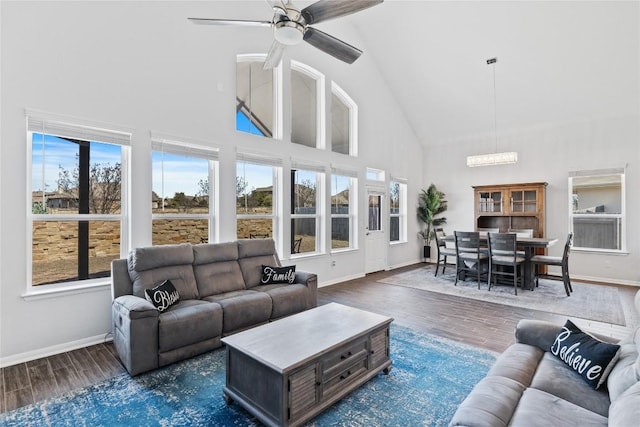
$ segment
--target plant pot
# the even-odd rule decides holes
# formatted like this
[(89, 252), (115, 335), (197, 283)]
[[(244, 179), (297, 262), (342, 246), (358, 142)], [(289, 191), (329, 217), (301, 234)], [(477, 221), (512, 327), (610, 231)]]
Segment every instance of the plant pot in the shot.
[(424, 245), (423, 248), (423, 256), (425, 259), (429, 259), (431, 254), (431, 246), (429, 245)]

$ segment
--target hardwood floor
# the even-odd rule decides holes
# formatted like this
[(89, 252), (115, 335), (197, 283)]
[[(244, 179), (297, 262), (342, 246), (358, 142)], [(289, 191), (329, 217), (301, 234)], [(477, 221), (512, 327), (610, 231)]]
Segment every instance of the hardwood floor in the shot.
[[(377, 283), (384, 277), (425, 266), (418, 264), (390, 271), (374, 273), (361, 278), (322, 288), (318, 292), (318, 304), (336, 302), (391, 316), (395, 319), (395, 323), (421, 332), (434, 334), (494, 351), (500, 352), (513, 342), (515, 325), (522, 317), (564, 323), (566, 316), (468, 299), (410, 288)], [(0, 373), (0, 413), (9, 411), (42, 400), (58, 396), (74, 389), (85, 387), (126, 372), (118, 360), (112, 343), (105, 343), (3, 368)], [(588, 322), (589, 329), (608, 336), (623, 336), (627, 329), (618, 326), (596, 322)], [(638, 288), (620, 286), (618, 290), (622, 298), (631, 302)]]

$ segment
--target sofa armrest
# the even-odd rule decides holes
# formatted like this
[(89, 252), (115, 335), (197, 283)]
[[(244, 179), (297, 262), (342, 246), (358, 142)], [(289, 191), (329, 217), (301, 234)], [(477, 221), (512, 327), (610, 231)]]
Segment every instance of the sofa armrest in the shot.
[(131, 295), (124, 295), (115, 299), (112, 304), (113, 337), (114, 345), (120, 359), (127, 370), (132, 376), (158, 367), (158, 322), (159, 312), (148, 300)]
[(128, 271), (127, 259), (116, 259), (111, 262), (111, 279), (112, 301), (123, 295), (132, 294), (133, 292), (133, 286)]
[(295, 278), (295, 283), (306, 285), (309, 290), (309, 297), (307, 303), (307, 308), (313, 308), (317, 306), (317, 274), (304, 271), (296, 271)]
[(549, 351), (550, 348), (559, 332), (562, 328), (562, 325), (558, 325), (551, 322), (528, 319), (522, 319), (517, 324), (515, 333), (517, 342), (535, 346), (545, 351)]

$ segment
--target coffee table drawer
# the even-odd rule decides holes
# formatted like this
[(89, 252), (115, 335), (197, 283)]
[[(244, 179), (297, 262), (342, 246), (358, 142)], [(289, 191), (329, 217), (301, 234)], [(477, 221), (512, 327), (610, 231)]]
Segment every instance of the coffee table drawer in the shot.
[(335, 373), (332, 377), (327, 376), (323, 377), (323, 386), (322, 391), (323, 397), (332, 396), (336, 394), (336, 391), (355, 381), (368, 371), (366, 352), (363, 357), (355, 360), (353, 358), (349, 360), (350, 365), (340, 365), (344, 366), (343, 370)]
[(354, 362), (367, 357), (368, 351), (368, 337), (363, 337), (362, 339), (352, 343), (350, 343), (322, 358), (323, 372), (323, 378), (332, 377), (338, 373), (344, 371), (346, 367), (352, 365)]

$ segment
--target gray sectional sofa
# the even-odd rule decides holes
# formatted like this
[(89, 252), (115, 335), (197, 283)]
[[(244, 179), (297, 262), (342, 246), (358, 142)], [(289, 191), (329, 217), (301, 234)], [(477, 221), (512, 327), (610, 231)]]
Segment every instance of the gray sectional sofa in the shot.
[[(214, 244), (190, 244), (168, 245), (138, 248), (131, 251), (128, 258), (112, 261), (112, 309), (114, 345), (120, 359), (129, 373), (135, 375), (220, 347), (221, 337), (317, 306), (317, 275), (297, 270), (294, 283), (261, 284), (262, 265), (281, 266), (273, 239), (247, 239), (233, 242)], [(170, 280), (179, 295), (179, 301), (162, 313), (145, 298), (145, 292), (166, 280)]]
[[(451, 421), (449, 426), (484, 426), (488, 427), (513, 426), (555, 426), (614, 426), (625, 427), (640, 426), (640, 328), (636, 328), (628, 337), (617, 343), (620, 347), (617, 358), (603, 386), (596, 390), (590, 387), (582, 377), (549, 351), (562, 327), (548, 322), (529, 320), (523, 320), (518, 323), (516, 331), (516, 342), (501, 354), (485, 378), (479, 382), (458, 409)], [(640, 313), (640, 290), (635, 297), (635, 309)], [(574, 349), (569, 348), (575, 355), (580, 354)]]

